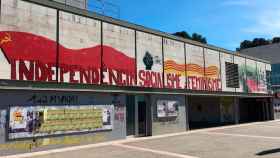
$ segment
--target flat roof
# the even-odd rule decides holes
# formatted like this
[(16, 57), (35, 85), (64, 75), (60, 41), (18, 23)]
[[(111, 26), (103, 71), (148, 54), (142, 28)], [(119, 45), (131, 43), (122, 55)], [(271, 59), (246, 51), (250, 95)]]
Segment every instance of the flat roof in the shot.
[(37, 4), (56, 9), (63, 11), (72, 13), (78, 15), (83, 16), (97, 20), (113, 24), (132, 29), (134, 30), (143, 32), (148, 33), (170, 39), (198, 46), (209, 49), (215, 50), (221, 52), (230, 54), (254, 60), (265, 63), (270, 64), (270, 62), (266, 60), (261, 59), (246, 55), (237, 53), (235, 53), (235, 51), (228, 50), (223, 48), (208, 44), (205, 44), (195, 41), (179, 37), (176, 36), (166, 32), (161, 31), (154, 29), (148, 28), (144, 26), (135, 24), (122, 20), (117, 19), (99, 14), (91, 11), (74, 7), (68, 5), (53, 1), (49, 0), (22, 0), (29, 2)]

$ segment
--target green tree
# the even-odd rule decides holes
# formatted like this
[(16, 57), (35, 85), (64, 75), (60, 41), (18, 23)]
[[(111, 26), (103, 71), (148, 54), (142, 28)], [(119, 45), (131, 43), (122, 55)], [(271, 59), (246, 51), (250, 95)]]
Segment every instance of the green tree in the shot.
[(275, 37), (272, 39), (272, 43), (280, 43), (280, 37)]
[(240, 46), (240, 50), (252, 47), (252, 42), (248, 40), (243, 40), (245, 41), (241, 42)]
[[(240, 43), (240, 47), (235, 49), (238, 51), (244, 49), (255, 47), (260, 46), (271, 44), (271, 40), (267, 40), (263, 38), (254, 38), (253, 41), (247, 40), (245, 40)], [(277, 40), (276, 38), (275, 41)], [(280, 42), (280, 39), (279, 40)]]
[(182, 32), (177, 32), (173, 34), (173, 35), (184, 38), (189, 39), (191, 39), (191, 36), (185, 31), (180, 31)]
[(203, 43), (205, 43), (206, 45), (207, 41), (206, 38), (201, 35), (197, 33), (193, 33), (192, 36), (192, 40), (197, 41)]
[(193, 33), (191, 37), (186, 31), (180, 31), (182, 32), (177, 32), (173, 34), (173, 35), (187, 39), (193, 40), (199, 42), (206, 44), (207, 44), (207, 40), (206, 37), (204, 37), (201, 35), (197, 33)]

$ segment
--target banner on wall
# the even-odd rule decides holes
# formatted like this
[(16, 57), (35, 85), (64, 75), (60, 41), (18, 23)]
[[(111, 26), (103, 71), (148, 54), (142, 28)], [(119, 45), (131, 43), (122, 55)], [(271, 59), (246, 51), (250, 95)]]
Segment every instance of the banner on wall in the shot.
[(258, 81), (258, 93), (265, 93), (269, 92), (267, 90), (267, 85), (266, 70), (266, 64), (264, 63), (258, 62), (257, 65), (257, 73), (258, 77), (257, 75)]
[[(203, 49), (204, 48), (187, 44), (186, 45), (186, 58), (187, 66), (186, 71), (187, 69), (187, 85), (188, 89), (195, 90), (217, 91), (221, 91), (220, 65), (219, 67), (219, 53), (214, 51), (209, 50), (204, 53)], [(204, 59), (205, 56), (205, 61)]]
[(91, 132), (109, 130), (113, 130), (114, 109), (114, 105), (93, 105), (91, 106), (34, 106), (30, 107), (14, 106), (10, 108), (9, 126), (8, 135), (9, 139), (26, 138), (44, 136), (51, 136), (59, 134), (66, 134), (84, 132)]
[(245, 90), (247, 90), (247, 92), (252, 93), (258, 93), (258, 78), (257, 69), (257, 65), (256, 61), (248, 59), (246, 59), (246, 75)]
[(239, 82), (239, 88), (236, 88), (236, 91), (239, 92), (247, 92), (246, 79), (246, 61), (244, 57), (236, 56), (234, 56), (234, 63), (237, 64), (238, 64), (238, 68)]
[(177, 117), (179, 114), (179, 105), (178, 101), (166, 100), (158, 100), (157, 103), (157, 117), (160, 118), (173, 117)]
[(166, 88), (181, 89), (185, 89), (186, 87), (186, 71), (185, 60), (184, 43), (175, 41), (174, 40), (164, 39), (164, 62), (165, 86)]

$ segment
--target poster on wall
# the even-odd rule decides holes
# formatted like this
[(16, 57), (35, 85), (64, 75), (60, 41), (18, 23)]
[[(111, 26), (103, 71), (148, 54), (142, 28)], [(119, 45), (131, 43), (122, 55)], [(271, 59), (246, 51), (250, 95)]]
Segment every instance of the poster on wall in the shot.
[(60, 41), (59, 50), (59, 69), (58, 67), (59, 76), (58, 82), (72, 83), (89, 84), (99, 84), (101, 79), (100, 75), (101, 61), (101, 22), (90, 18), (84, 17), (61, 11), (59, 13), (59, 43)]
[(186, 57), (187, 69), (186, 67), (187, 73), (187, 88), (193, 90), (203, 90), (205, 89), (204, 78), (204, 57), (203, 48), (201, 47), (188, 44), (186, 44)]
[(236, 88), (236, 92), (247, 92), (248, 88), (247, 90), (246, 77), (246, 59), (243, 57), (238, 56), (234, 56), (234, 63), (237, 64), (238, 64), (238, 68), (239, 80), (239, 88)]
[(257, 65), (256, 61), (250, 59), (246, 59), (246, 80), (245, 89), (246, 89), (248, 93), (258, 93), (258, 78), (257, 69)]
[(107, 23), (103, 23), (103, 53), (102, 57), (103, 69), (103, 84), (122, 86), (136, 86), (136, 75), (135, 52), (135, 32), (134, 30)]
[(222, 87), (222, 91), (233, 92), (235, 92), (235, 88), (233, 88), (227, 87), (227, 86), (226, 79), (227, 81), (226, 72), (226, 62), (230, 63), (234, 63), (234, 59), (232, 58), (234, 58), (233, 54), (224, 53), (220, 53), (221, 65), (221, 73)]
[(208, 49), (205, 49), (205, 90), (210, 91), (221, 91), (222, 89), (221, 80), (220, 65), (220, 61), (219, 52), (217, 51), (212, 50)]
[(158, 100), (157, 103), (157, 117), (160, 118), (173, 117), (177, 117), (179, 114), (179, 105), (178, 101), (166, 100)]
[(258, 84), (258, 88), (257, 92), (260, 93), (267, 93), (267, 88), (266, 73), (266, 65), (265, 63), (257, 62), (257, 74)]
[(57, 19), (56, 10), (20, 0), (1, 0), (0, 41), (0, 79), (22, 80), (39, 81), (52, 82), (56, 80), (56, 21)]
[(164, 62), (165, 86), (166, 88), (179, 89), (185, 89), (186, 85), (186, 69), (185, 60), (184, 43), (168, 39), (164, 39), (164, 46), (163, 44), (164, 50)]
[(109, 130), (113, 130), (114, 109), (114, 105), (92, 105), (90, 106), (34, 106), (30, 107), (26, 106), (11, 106), (10, 111), (8, 137), (10, 139), (26, 138), (44, 136), (53, 136), (59, 134), (65, 134), (85, 132), (91, 132)]
[(163, 88), (163, 75), (162, 46), (162, 39), (161, 37), (142, 32), (137, 32), (137, 68), (138, 76), (137, 78), (138, 86), (142, 87), (159, 88)]

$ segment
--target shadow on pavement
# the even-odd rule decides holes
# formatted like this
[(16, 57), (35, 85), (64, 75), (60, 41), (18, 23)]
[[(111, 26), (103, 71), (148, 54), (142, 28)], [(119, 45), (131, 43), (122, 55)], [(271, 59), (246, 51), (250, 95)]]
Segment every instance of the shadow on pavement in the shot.
[(256, 154), (256, 155), (261, 156), (272, 154), (280, 152), (280, 148), (276, 148), (276, 149), (265, 150)]

